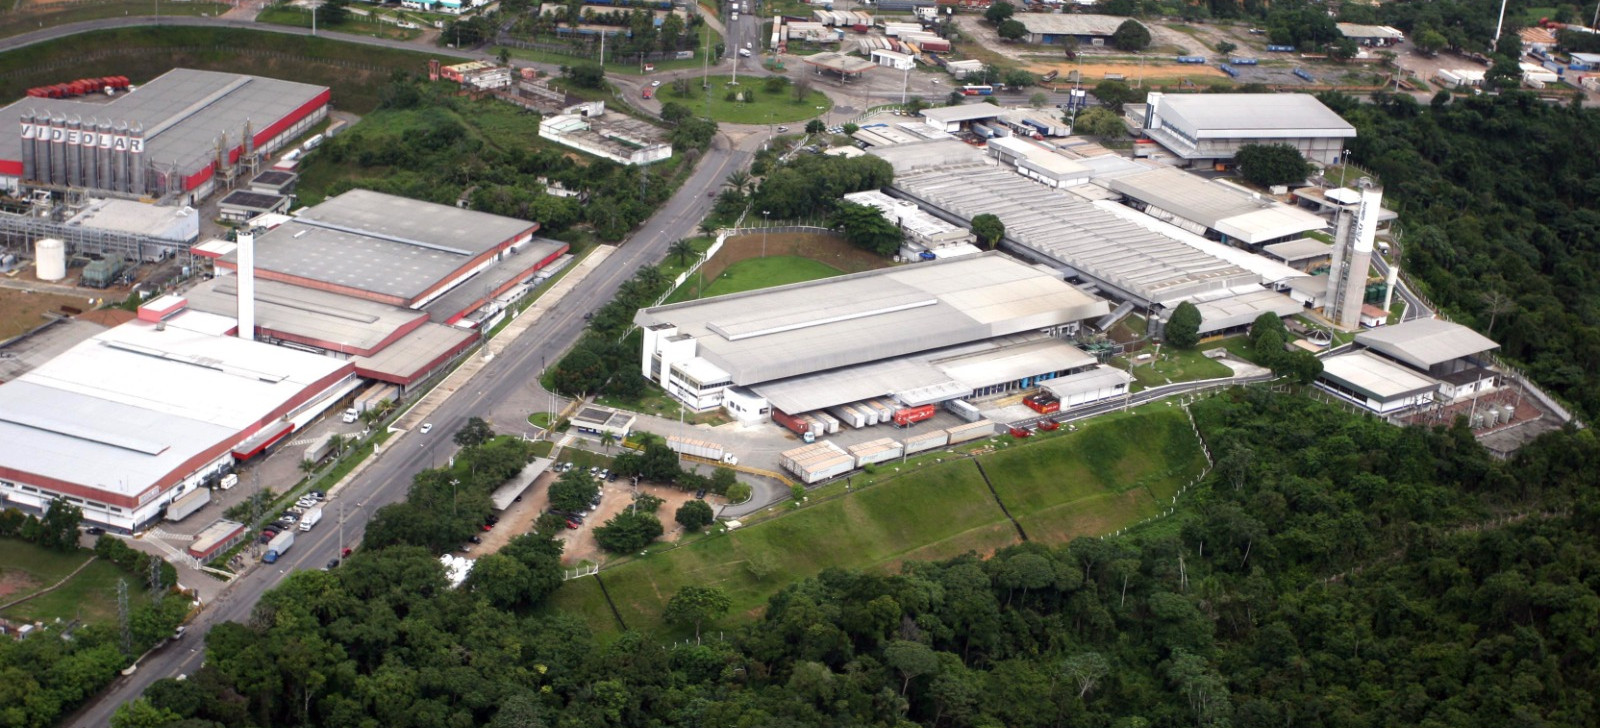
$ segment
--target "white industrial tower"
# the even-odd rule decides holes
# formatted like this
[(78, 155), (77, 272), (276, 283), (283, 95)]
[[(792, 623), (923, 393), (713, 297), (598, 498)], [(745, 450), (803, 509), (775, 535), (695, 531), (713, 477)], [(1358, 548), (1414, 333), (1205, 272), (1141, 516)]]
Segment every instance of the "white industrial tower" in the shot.
[(1335, 242), (1329, 274), (1326, 316), (1343, 329), (1358, 328), (1366, 289), (1382, 197), (1381, 190), (1364, 187), (1360, 190), (1358, 202), (1338, 212)]

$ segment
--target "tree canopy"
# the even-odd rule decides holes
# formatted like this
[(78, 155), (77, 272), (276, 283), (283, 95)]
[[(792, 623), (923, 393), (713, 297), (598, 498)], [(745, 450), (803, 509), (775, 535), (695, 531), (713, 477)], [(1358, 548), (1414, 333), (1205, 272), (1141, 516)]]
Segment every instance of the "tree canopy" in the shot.
[(1202, 323), (1202, 316), (1198, 309), (1192, 302), (1183, 301), (1173, 311), (1163, 329), (1163, 337), (1166, 342), (1180, 349), (1190, 349), (1197, 345), (1199, 340), (1199, 328)]
[(972, 218), (971, 229), (980, 244), (990, 249), (994, 249), (1005, 236), (1005, 227), (1003, 223), (996, 215), (989, 213), (982, 213)]
[(837, 203), (833, 219), (835, 224), (843, 229), (844, 236), (852, 245), (883, 256), (893, 255), (903, 241), (904, 235), (895, 222), (889, 220), (875, 207), (840, 199)]
[(1152, 38), (1149, 30), (1142, 24), (1131, 18), (1122, 22), (1114, 32), (1112, 36), (1112, 43), (1117, 49), (1125, 51), (1142, 51), (1150, 45)]
[(1312, 171), (1312, 166), (1293, 146), (1286, 144), (1245, 144), (1235, 153), (1235, 160), (1242, 175), (1252, 183), (1263, 186), (1285, 185), (1303, 183)]
[[(828, 570), (788, 585), (746, 626), (723, 624), (725, 640), (682, 640), (726, 619), (731, 604), (719, 587), (691, 584), (667, 601), (663, 638), (632, 630), (598, 641), (576, 614), (539, 607), (537, 586), (524, 601), (492, 577), (517, 579), (522, 555), (480, 559), (486, 574), (450, 590), (433, 555), (417, 547), (363, 548), (336, 571), (297, 571), (262, 599), (248, 624), (219, 624), (208, 637), (206, 664), (182, 682), (160, 680), (123, 719), (165, 728), (274, 726), (607, 725), (866, 725), (947, 727), (1384, 725), (1495, 728), (1513, 724), (1592, 725), (1600, 721), (1600, 644), (1592, 636), (1600, 599), (1592, 574), (1600, 567), (1600, 501), (1594, 491), (1600, 443), (1585, 432), (1552, 432), (1503, 463), (1484, 453), (1464, 427), (1399, 428), (1300, 397), (1247, 386), (1190, 405), (1195, 423), (1217, 466), (1153, 525), (1054, 545), (1039, 541), (935, 562), (909, 560), (893, 572)], [(0, 661), (68, 647), (61, 640), (0, 641)], [(32, 706), (38, 683), (0, 681), (6, 706)], [(548, 564), (552, 543), (526, 544)], [(601, 574), (613, 596), (622, 577)]]

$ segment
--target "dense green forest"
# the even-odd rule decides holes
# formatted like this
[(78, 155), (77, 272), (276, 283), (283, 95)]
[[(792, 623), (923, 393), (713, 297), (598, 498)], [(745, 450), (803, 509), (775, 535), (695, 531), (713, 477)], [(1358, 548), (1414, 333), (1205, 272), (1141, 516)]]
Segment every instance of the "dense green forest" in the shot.
[(1354, 160), (1378, 174), (1385, 186), (1385, 205), (1400, 211), (1404, 268), (1425, 285), (1427, 295), (1450, 313), (1502, 343), (1502, 354), (1524, 364), (1535, 380), (1578, 406), (1579, 414), (1592, 420), (1600, 411), (1600, 319), (1600, 208), (1600, 112), (1564, 103), (1552, 104), (1521, 92), (1468, 98), (1437, 97), (1431, 104), (1420, 104), (1408, 96), (1380, 96), (1376, 104), (1357, 104), (1349, 97), (1325, 96), (1324, 100), (1359, 129), (1351, 144)]
[[(1123, 536), (1079, 539), (1060, 549), (1028, 544), (982, 558), (907, 564), (898, 575), (829, 571), (779, 592), (754, 624), (706, 624), (703, 643), (632, 633), (600, 645), (572, 615), (542, 616), (527, 602), (498, 607), (492, 579), (449, 590), (431, 552), (411, 546), (363, 549), (336, 570), (296, 573), (260, 603), (250, 623), (221, 625), (208, 638), (206, 666), (186, 681), (161, 681), (121, 712), (117, 726), (665, 726), (1283, 726), (1581, 726), (1599, 723), (1596, 634), (1600, 632), (1600, 503), (1594, 493), (1600, 449), (1590, 432), (1555, 432), (1504, 464), (1488, 457), (1465, 429), (1399, 429), (1295, 396), (1247, 388), (1194, 404), (1195, 419), (1218, 462), (1208, 482), (1169, 518)], [(550, 541), (522, 543), (511, 558), (533, 565), (549, 558)]]

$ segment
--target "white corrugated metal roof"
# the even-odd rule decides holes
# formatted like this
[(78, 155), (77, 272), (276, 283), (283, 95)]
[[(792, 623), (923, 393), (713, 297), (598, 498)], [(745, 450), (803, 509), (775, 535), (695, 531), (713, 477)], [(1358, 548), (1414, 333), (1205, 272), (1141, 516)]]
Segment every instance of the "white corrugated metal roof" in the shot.
[(1437, 381), (1389, 361), (1362, 351), (1322, 359), (1324, 369), (1321, 376), (1380, 400), (1387, 400), (1437, 389)]
[(1433, 365), (1499, 348), (1499, 344), (1467, 327), (1440, 319), (1417, 319), (1360, 333), (1356, 337), (1354, 342), (1425, 371)]
[(682, 334), (697, 338), (697, 354), (730, 373), (737, 385), (750, 385), (1074, 322), (1105, 314), (1108, 304), (1003, 254), (991, 253), (916, 264), (641, 310), (634, 319), (642, 328), (662, 322), (676, 324)]
[(182, 474), (174, 472), (205, 452), (237, 440), (269, 419), (287, 412), (289, 403), (319, 382), (351, 367), (348, 362), (257, 342), (198, 333), (170, 323), (159, 330), (150, 323), (135, 321), (107, 330), (0, 388), (0, 466), (130, 497)]
[(1304, 137), (1356, 137), (1356, 131), (1354, 127), (1312, 95), (1303, 93), (1256, 94), (1168, 94), (1160, 95), (1156, 116), (1187, 131), (1195, 138)]

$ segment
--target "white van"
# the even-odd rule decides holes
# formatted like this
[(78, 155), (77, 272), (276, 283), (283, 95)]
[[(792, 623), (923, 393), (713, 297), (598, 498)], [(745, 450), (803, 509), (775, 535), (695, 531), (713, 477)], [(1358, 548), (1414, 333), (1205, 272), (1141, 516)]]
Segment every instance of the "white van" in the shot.
[(355, 423), (359, 418), (359, 413), (357, 409), (353, 408), (349, 408), (342, 414), (342, 422), (347, 423)]
[(237, 485), (239, 480), (238, 474), (233, 473), (229, 473), (222, 478), (220, 484), (221, 489), (228, 490)]
[(747, 48), (742, 48), (738, 50), (739, 56), (748, 58), (752, 56), (751, 50)]
[(737, 10), (736, 10), (731, 13), (731, 20), (736, 22), (739, 18), (739, 14)]

